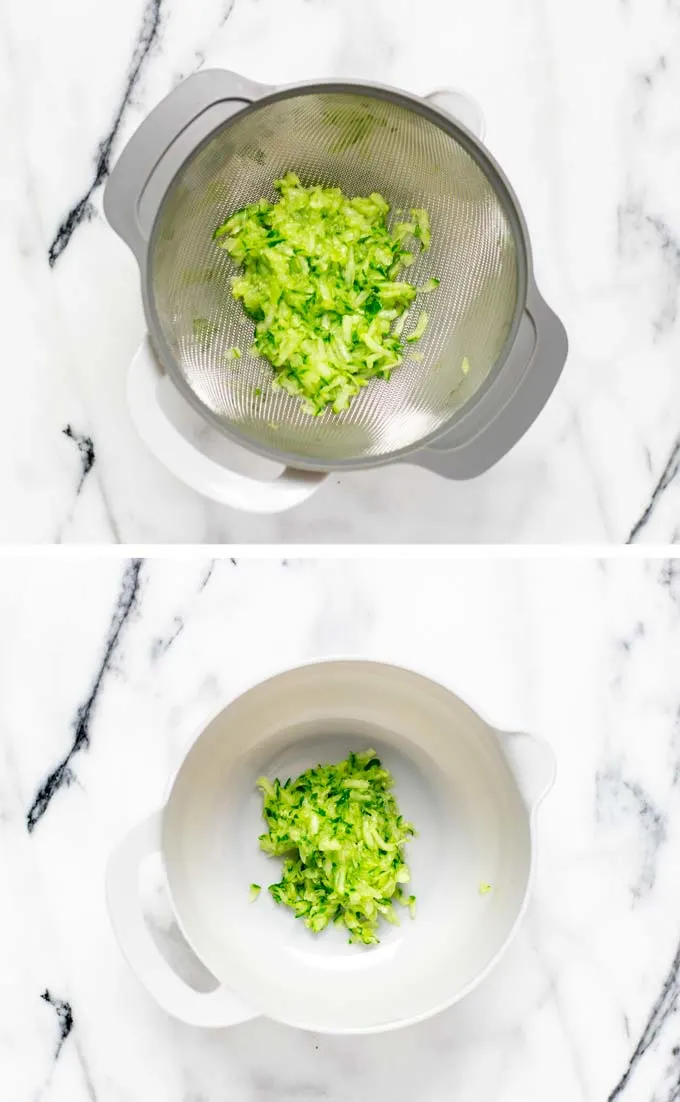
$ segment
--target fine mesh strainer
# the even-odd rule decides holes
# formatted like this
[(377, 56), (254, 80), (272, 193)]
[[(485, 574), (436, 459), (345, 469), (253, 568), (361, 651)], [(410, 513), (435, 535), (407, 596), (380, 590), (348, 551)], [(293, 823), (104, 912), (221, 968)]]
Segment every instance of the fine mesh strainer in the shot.
[[(148, 344), (134, 362), (129, 391), (133, 419), (154, 452), (181, 478), (219, 500), (258, 512), (284, 508), (310, 495), (328, 470), (374, 466), (406, 457), (452, 478), (469, 478), (490, 467), (521, 437), (547, 400), (566, 359), (566, 338), (560, 322), (540, 298), (533, 281), (528, 236), (519, 206), (499, 168), (473, 134), (436, 105), (389, 89), (347, 83), (315, 84), (272, 91), (224, 71), (207, 71), (189, 78), (158, 106), (128, 144), (109, 181), (104, 199), (107, 218), (137, 255), (154, 362)], [(406, 358), (388, 381), (374, 379), (341, 415), (309, 416), (298, 400), (273, 387), (269, 363), (246, 352), (253, 340), (253, 324), (229, 292), (235, 264), (212, 240), (213, 230), (235, 210), (262, 197), (276, 199), (273, 181), (292, 170), (307, 184), (338, 186), (351, 196), (381, 191), (394, 211), (426, 207), (432, 224), (432, 248), (418, 256), (408, 280), (420, 284), (433, 275), (441, 279), (438, 291), (428, 297), (429, 327), (419, 346), (423, 361)], [(238, 475), (200, 453), (171, 423), (157, 400), (158, 380), (163, 370), (193, 407), (228, 438), (287, 466), (281, 478), (265, 483)], [(474, 109), (462, 96), (444, 103), (476, 126)], [(240, 360), (225, 362), (223, 352), (234, 345), (245, 352)]]

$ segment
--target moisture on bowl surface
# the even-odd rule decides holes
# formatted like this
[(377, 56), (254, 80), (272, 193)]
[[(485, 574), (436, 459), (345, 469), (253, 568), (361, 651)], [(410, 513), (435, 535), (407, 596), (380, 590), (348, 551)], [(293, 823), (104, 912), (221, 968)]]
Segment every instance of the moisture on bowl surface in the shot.
[(378, 927), (381, 919), (398, 926), (399, 920), (394, 904), (404, 905), (415, 916), (415, 898), (403, 890), (411, 875), (403, 853), (406, 842), (416, 833), (413, 825), (402, 817), (391, 789), (394, 781), (374, 750), (368, 749), (334, 764), (319, 765), (286, 782), (261, 776), (256, 784), (263, 794), (263, 814), (269, 830), (260, 836), (260, 847), (267, 855), (285, 857), (281, 880), (268, 888), (275, 902), (289, 906), (308, 928), (317, 934), (332, 922), (347, 927), (350, 943), (378, 944)]

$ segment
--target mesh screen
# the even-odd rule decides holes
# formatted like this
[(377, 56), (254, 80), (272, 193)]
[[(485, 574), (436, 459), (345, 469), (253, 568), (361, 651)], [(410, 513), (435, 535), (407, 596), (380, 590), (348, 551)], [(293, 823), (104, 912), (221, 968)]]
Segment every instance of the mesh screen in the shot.
[[(247, 435), (254, 444), (326, 463), (377, 458), (413, 445), (443, 426), (481, 385), (496, 362), (514, 316), (517, 296), (517, 253), (513, 229), (493, 185), (467, 150), (442, 128), (402, 105), (352, 92), (312, 92), (271, 102), (226, 126), (188, 162), (164, 200), (150, 258), (151, 292), (162, 333), (186, 382), (201, 401), (225, 424)], [(271, 387), (272, 370), (266, 361), (246, 354), (253, 338), (253, 324), (230, 295), (230, 281), (237, 269), (227, 254), (212, 243), (213, 229), (239, 207), (263, 197), (277, 198), (272, 182), (288, 171), (296, 171), (304, 185), (340, 186), (349, 196), (381, 192), (392, 206), (391, 219), (398, 220), (395, 210), (426, 207), (432, 224), (432, 247), (408, 271), (409, 282), (422, 283), (431, 275), (442, 280), (438, 291), (415, 303), (416, 314), (424, 306), (430, 319), (426, 335), (416, 346), (424, 361), (405, 359), (388, 380), (372, 380), (342, 415), (309, 416), (297, 400)], [(224, 361), (222, 353), (233, 345), (244, 350), (240, 361)], [(206, 318), (210, 325), (195, 333), (195, 318)], [(463, 373), (464, 358), (471, 369)]]

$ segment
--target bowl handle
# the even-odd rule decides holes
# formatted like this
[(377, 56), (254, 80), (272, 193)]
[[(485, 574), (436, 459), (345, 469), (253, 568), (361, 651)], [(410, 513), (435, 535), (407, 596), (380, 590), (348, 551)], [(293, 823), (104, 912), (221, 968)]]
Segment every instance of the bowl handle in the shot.
[(106, 873), (106, 890), (109, 915), (116, 938), (128, 964), (151, 996), (169, 1015), (193, 1026), (208, 1027), (226, 1027), (250, 1020), (259, 1015), (225, 987), (219, 986), (207, 993), (197, 992), (178, 977), (161, 954), (145, 922), (139, 893), (138, 874), (141, 860), (160, 851), (161, 812), (157, 811), (135, 826), (118, 845), (109, 858)]
[(173, 474), (187, 485), (210, 499), (239, 510), (257, 514), (270, 514), (284, 511), (307, 500), (327, 478), (327, 473), (284, 468), (277, 478), (266, 480), (238, 473), (206, 456), (182, 434), (169, 418), (159, 402), (158, 389), (164, 376), (147, 336), (135, 355), (129, 370), (127, 390), (128, 408), (135, 428), (151, 452)]
[(509, 452), (530, 427), (543, 408), (557, 383), (567, 358), (568, 344), (566, 333), (561, 321), (545, 302), (531, 279), (527, 296), (527, 303), (515, 341), (498, 375), (468, 413), (464, 413), (451, 431), (436, 439), (427, 447), (407, 457), (404, 461), (428, 468), (447, 478), (461, 480), (474, 478), (485, 472)]
[(433, 105), (439, 110), (452, 117), (454, 121), (462, 124), (476, 137), (482, 142), (485, 132), (485, 119), (480, 105), (473, 97), (459, 90), (453, 89), (438, 89), (426, 95), (425, 100)]
[(496, 732), (509, 765), (528, 808), (533, 813), (554, 785), (556, 777), (556, 757), (551, 747), (544, 739), (523, 732), (510, 732), (497, 730)]
[(160, 204), (171, 181), (183, 161), (214, 128), (272, 89), (225, 70), (203, 70), (182, 81), (155, 108), (141, 124), (124, 149), (110, 175), (104, 193), (104, 211), (111, 226), (133, 251), (141, 267), (145, 266), (148, 237)]

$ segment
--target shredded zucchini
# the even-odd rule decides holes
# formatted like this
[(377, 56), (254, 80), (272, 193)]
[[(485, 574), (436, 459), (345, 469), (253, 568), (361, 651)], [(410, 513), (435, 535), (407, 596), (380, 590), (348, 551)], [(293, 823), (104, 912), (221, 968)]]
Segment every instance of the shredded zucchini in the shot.
[(402, 245), (409, 235), (420, 241), (423, 250), (429, 248), (431, 235), (428, 213), (420, 209), (411, 210), (412, 222), (397, 223), (390, 232), (386, 221), (390, 206), (380, 193), (350, 199), (338, 188), (304, 187), (291, 171), (274, 184), (281, 196), (274, 204), (264, 198), (237, 211), (214, 231), (214, 242), (226, 250), (243, 271), (232, 280), (232, 293), (255, 324), (255, 339), (251, 351), (266, 358), (274, 368), (273, 385), (301, 399), (308, 413), (321, 416), (327, 408), (340, 414), (371, 378), (389, 379), (393, 369), (402, 362), (404, 350), (400, 338), (405, 315), (418, 293), (434, 292), (440, 281), (432, 278), (419, 288), (399, 278), (401, 270), (413, 263), (415, 256)]
[(261, 891), (261, 886), (256, 883), (251, 883), (249, 891), (249, 898), (251, 902), (255, 900), (259, 895)]
[(374, 751), (369, 749), (335, 764), (320, 765), (283, 784), (278, 779), (258, 778), (257, 785), (263, 793), (263, 814), (269, 830), (259, 838), (260, 848), (270, 855), (284, 857), (282, 879), (268, 888), (275, 901), (291, 908), (312, 932), (320, 932), (331, 922), (347, 927), (350, 943), (378, 944), (377, 930), (381, 918), (396, 925), (399, 921), (393, 903), (405, 905), (415, 917), (415, 896), (404, 897), (403, 887), (411, 878), (403, 853), (405, 845), (416, 829), (401, 816), (392, 791), (393, 777), (381, 764)]

